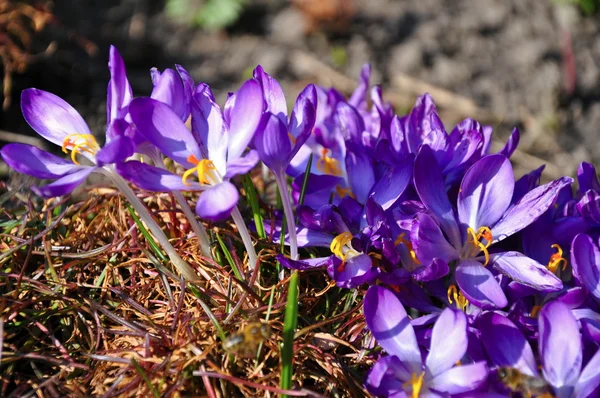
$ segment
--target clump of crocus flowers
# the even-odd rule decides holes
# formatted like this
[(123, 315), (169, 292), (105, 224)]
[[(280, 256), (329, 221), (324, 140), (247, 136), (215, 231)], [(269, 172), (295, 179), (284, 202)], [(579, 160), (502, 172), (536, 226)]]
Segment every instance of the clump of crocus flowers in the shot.
[[(154, 89), (150, 97), (135, 97), (128, 82), (123, 62), (116, 49), (111, 47), (105, 143), (102, 147), (76, 110), (57, 96), (37, 89), (24, 90), (21, 97), (22, 113), (33, 130), (68, 153), (67, 159), (24, 144), (8, 144), (0, 152), (6, 163), (17, 171), (54, 182), (31, 189), (43, 198), (68, 195), (92, 173), (103, 173), (119, 188), (181, 273), (191, 283), (200, 278), (195, 267), (182, 260), (131, 187), (157, 192), (172, 192), (197, 237), (199, 251), (209, 258), (209, 239), (202, 221), (218, 222), (232, 217), (246, 250), (244, 275), (260, 265), (250, 232), (258, 225), (239, 204), (239, 177), (263, 164), (263, 175), (276, 181), (282, 210), (275, 219), (260, 226), (272, 240), (290, 248), (276, 259), (286, 268), (298, 270), (322, 269), (342, 288), (364, 290), (364, 319), (378, 346), (368, 350), (375, 364), (365, 377), (365, 386), (373, 395), (401, 397), (497, 396), (600, 397), (600, 184), (594, 166), (582, 162), (577, 174), (577, 187), (569, 176), (541, 184), (543, 167), (516, 179), (509, 159), (519, 144), (519, 131), (515, 129), (501, 151), (491, 154), (492, 129), (468, 118), (447, 132), (428, 93), (419, 97), (409, 115), (397, 116), (378, 86), (370, 88), (370, 67), (364, 66), (356, 89), (348, 98), (334, 89), (309, 85), (299, 94), (290, 112), (280, 84), (260, 67), (220, 107), (207, 84), (195, 82), (183, 67), (151, 72)], [(195, 213), (181, 192), (196, 192)]]

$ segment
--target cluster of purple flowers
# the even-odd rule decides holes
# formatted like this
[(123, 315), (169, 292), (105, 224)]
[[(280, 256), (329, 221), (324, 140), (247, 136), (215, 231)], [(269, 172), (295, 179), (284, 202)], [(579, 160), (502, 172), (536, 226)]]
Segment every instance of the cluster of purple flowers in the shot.
[[(67, 103), (50, 93), (30, 88), (22, 93), (22, 108), (26, 121), (43, 137), (71, 152), (72, 162), (24, 144), (8, 144), (0, 151), (5, 161), (17, 171), (56, 182), (33, 190), (44, 198), (68, 194), (94, 171), (124, 178), (141, 189), (160, 192), (200, 191), (195, 210), (199, 218), (216, 221), (232, 216), (247, 247), (250, 269), (256, 265), (256, 255), (237, 204), (239, 196), (233, 177), (250, 172), (260, 161), (270, 169), (280, 190), (284, 212), (281, 219), (265, 225), (273, 239), (290, 245), (290, 256), (278, 255), (279, 262), (289, 269), (305, 270), (323, 267), (340, 288), (368, 287), (363, 305), (366, 324), (385, 354), (374, 350), (377, 361), (366, 377), (366, 388), (375, 395), (400, 397), (499, 396), (520, 392), (521, 396), (600, 397), (600, 184), (593, 166), (582, 162), (577, 174), (577, 189), (569, 176), (540, 185), (542, 167), (516, 180), (509, 159), (518, 145), (519, 133), (515, 128), (501, 152), (490, 154), (492, 129), (468, 118), (447, 132), (429, 95), (420, 96), (410, 114), (398, 117), (377, 86), (370, 88), (370, 67), (364, 66), (357, 89), (348, 99), (335, 90), (310, 85), (299, 94), (290, 116), (281, 86), (260, 67), (220, 108), (207, 84), (195, 83), (183, 67), (152, 72), (154, 88), (149, 98), (134, 98), (120, 57), (113, 47), (110, 61), (111, 79), (108, 92), (106, 144), (101, 148), (80, 115)], [(302, 256), (298, 249), (322, 246), (323, 257)], [(164, 156), (186, 169), (180, 176), (164, 166)], [(79, 164), (78, 154), (88, 159), (93, 166)]]

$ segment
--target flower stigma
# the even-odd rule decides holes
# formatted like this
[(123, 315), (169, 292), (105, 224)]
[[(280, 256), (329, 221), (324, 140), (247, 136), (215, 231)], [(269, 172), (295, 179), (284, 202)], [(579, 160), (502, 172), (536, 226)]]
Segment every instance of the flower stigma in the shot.
[(64, 138), (62, 146), (62, 152), (67, 153), (69, 149), (67, 146), (71, 146), (71, 159), (75, 165), (80, 165), (76, 158), (76, 154), (86, 152), (93, 155), (97, 153), (100, 148), (94, 136), (90, 134), (83, 134), (73, 133), (75, 134), (70, 134)]
[(408, 248), (410, 257), (415, 263), (419, 265), (421, 264), (417, 257), (412, 245), (412, 243), (405, 238), (406, 234), (407, 233), (401, 233), (396, 239), (394, 243), (395, 247), (396, 246), (400, 244), (403, 244)]
[[(476, 233), (471, 227), (467, 228), (467, 232), (468, 236), (467, 241), (468, 245), (467, 246), (469, 250), (465, 253), (468, 258), (473, 257), (480, 252), (484, 252), (485, 259), (484, 266), (488, 265), (490, 258), (489, 254), (488, 249), (491, 244), (493, 240), (493, 236), (489, 227), (484, 226), (479, 228)], [(481, 241), (485, 239), (485, 244)]]
[(187, 161), (191, 163), (196, 165), (196, 166), (184, 172), (182, 176), (182, 183), (187, 186), (191, 185), (187, 182), (187, 178), (195, 172), (198, 174), (198, 179), (200, 184), (209, 185), (213, 184), (217, 182), (215, 176), (216, 168), (211, 160), (206, 159), (198, 160), (193, 154), (187, 157)]
[(450, 304), (454, 303), (453, 302), (452, 298), (456, 304), (457, 308), (462, 309), (460, 310), (465, 311), (466, 308), (469, 303), (469, 302), (464, 295), (460, 292), (456, 286), (457, 285), (450, 285), (447, 291), (447, 296), (449, 304)]
[(425, 373), (426, 372), (422, 372), (418, 377), (416, 373), (412, 373), (411, 378), (410, 380), (403, 384), (403, 387), (408, 387), (409, 385), (412, 389), (411, 398), (418, 398), (423, 385), (423, 381)]
[(329, 150), (324, 147), (321, 151), (321, 158), (317, 162), (317, 169), (326, 174), (337, 176), (341, 176), (342, 172), (340, 168), (338, 160), (329, 156), (328, 157)]
[(557, 252), (551, 255), (548, 264), (546, 268), (555, 274), (562, 263), (562, 270), (564, 271), (567, 266), (567, 260), (562, 257), (563, 251), (559, 244), (554, 244), (550, 247), (557, 250)]

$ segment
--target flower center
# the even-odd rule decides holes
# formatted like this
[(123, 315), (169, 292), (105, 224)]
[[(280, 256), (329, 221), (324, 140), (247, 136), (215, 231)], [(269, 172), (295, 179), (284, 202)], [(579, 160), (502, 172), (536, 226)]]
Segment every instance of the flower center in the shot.
[(341, 272), (344, 270), (345, 263), (350, 255), (357, 255), (359, 254), (356, 250), (352, 248), (351, 243), (353, 236), (350, 232), (343, 232), (334, 238), (330, 245), (330, 249), (333, 254), (337, 257), (342, 260), (342, 264), (338, 267), (338, 271)]
[(352, 192), (351, 187), (343, 188), (338, 184), (335, 188), (335, 191), (339, 198), (342, 198), (346, 196), (349, 196), (355, 199), (356, 197)]
[(412, 373), (411, 378), (410, 380), (403, 384), (403, 387), (411, 387), (411, 398), (418, 398), (423, 385), (423, 381), (425, 373), (426, 372), (422, 372), (418, 377), (416, 373)]
[(64, 138), (62, 146), (62, 150), (64, 153), (68, 153), (68, 150), (71, 150), (71, 159), (75, 164), (80, 165), (76, 158), (76, 154), (86, 152), (90, 154), (95, 155), (100, 149), (100, 148), (94, 136), (90, 134), (80, 134), (77, 133), (69, 135)]
[(558, 251), (551, 255), (548, 264), (546, 268), (555, 274), (562, 263), (562, 270), (564, 271), (567, 266), (567, 260), (562, 257), (563, 251), (559, 244), (554, 244), (550, 246)]
[(216, 173), (216, 168), (211, 160), (205, 159), (199, 160), (192, 154), (186, 160), (191, 163), (197, 165), (192, 168), (185, 171), (182, 177), (182, 183), (187, 186), (191, 185), (187, 182), (187, 178), (195, 172), (198, 174), (198, 179), (200, 184), (209, 185), (217, 183), (218, 179)]
[(458, 308), (464, 311), (469, 303), (465, 296), (459, 290), (455, 285), (450, 285), (447, 291), (447, 296), (449, 304), (453, 304), (453, 299), (456, 304), (457, 308)]
[(340, 168), (338, 160), (328, 156), (329, 150), (324, 147), (321, 151), (321, 157), (317, 163), (317, 169), (326, 174), (337, 176), (341, 176), (342, 172)]
[(493, 238), (490, 228), (484, 226), (479, 228), (476, 233), (470, 226), (467, 230), (468, 237), (467, 238), (467, 249), (465, 254), (467, 259), (476, 256), (478, 253), (483, 252), (485, 257), (485, 261), (483, 265), (487, 266), (489, 262), (489, 254), (488, 249), (492, 242)]
[(417, 257), (412, 245), (412, 243), (405, 238), (406, 234), (407, 233), (401, 233), (396, 239), (394, 243), (396, 247), (398, 244), (403, 244), (408, 248), (410, 257), (415, 263), (420, 265), (421, 264)]

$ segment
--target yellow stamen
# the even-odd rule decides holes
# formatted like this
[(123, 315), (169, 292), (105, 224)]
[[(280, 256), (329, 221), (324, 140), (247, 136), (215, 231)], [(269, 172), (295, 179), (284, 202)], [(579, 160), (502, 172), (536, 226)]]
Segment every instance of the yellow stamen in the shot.
[(416, 373), (411, 374), (411, 379), (402, 385), (406, 387), (410, 386), (412, 389), (411, 398), (418, 398), (423, 385), (423, 381), (425, 373), (426, 372), (422, 372), (418, 377)]
[(333, 254), (344, 261), (346, 260), (347, 254), (344, 253), (343, 248), (351, 242), (353, 235), (349, 232), (343, 232), (334, 238), (330, 245), (330, 249)]
[(548, 263), (547, 269), (556, 274), (557, 271), (561, 264), (563, 272), (567, 266), (567, 260), (562, 257), (563, 251), (559, 244), (554, 244), (550, 247), (557, 250), (557, 253), (552, 254)]
[(457, 285), (450, 285), (447, 291), (447, 296), (449, 304), (450, 304), (454, 303), (453, 302), (452, 298), (456, 304), (457, 308), (462, 309), (460, 310), (465, 311), (466, 308), (469, 303), (469, 302), (464, 295), (460, 292), (456, 286)]
[(349, 196), (355, 199), (356, 198), (352, 191), (350, 187), (344, 188), (342, 188), (338, 183), (335, 188), (336, 193), (340, 199), (346, 196)]
[(323, 148), (321, 152), (321, 157), (317, 163), (317, 169), (323, 172), (323, 173), (335, 176), (341, 176), (342, 172), (338, 160), (328, 156), (329, 149)]
[[(483, 252), (485, 257), (485, 261), (483, 265), (488, 266), (490, 258), (488, 250), (487, 250), (493, 241), (493, 237), (491, 231), (488, 227), (483, 226), (479, 228), (476, 233), (470, 226), (467, 230), (468, 238), (468, 242), (471, 246), (472, 250), (471, 255), (475, 255), (480, 252)], [(481, 240), (482, 239), (486, 241), (485, 245)]]
[(186, 160), (191, 163), (196, 165), (196, 167), (186, 170), (182, 176), (182, 183), (187, 186), (191, 185), (187, 182), (187, 178), (195, 172), (197, 172), (198, 176), (199, 184), (210, 185), (216, 182), (211, 175), (211, 172), (215, 171), (216, 168), (211, 160), (206, 159), (198, 160), (192, 153)]
[(421, 264), (417, 257), (412, 245), (412, 243), (405, 238), (406, 234), (407, 233), (401, 233), (396, 239), (394, 243), (396, 246), (400, 244), (404, 244), (408, 249), (409, 250), (409, 254), (414, 263), (418, 264), (419, 265)]
[(533, 318), (537, 318), (538, 315), (541, 309), (541, 306), (539, 305), (534, 305), (530, 313), (530, 317)]
[[(62, 145), (62, 150), (65, 154), (71, 149), (71, 159), (75, 164), (80, 165), (76, 158), (76, 154), (86, 152), (95, 155), (100, 148), (94, 136), (90, 134), (83, 134), (73, 133), (75, 134), (70, 134), (64, 138)], [(70, 148), (66, 147), (70, 146)]]

